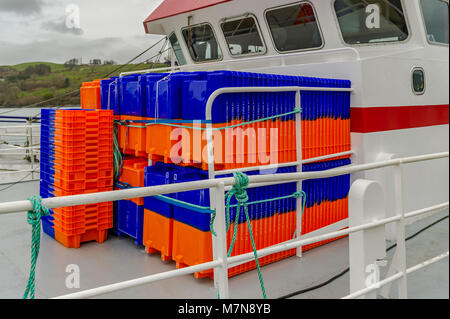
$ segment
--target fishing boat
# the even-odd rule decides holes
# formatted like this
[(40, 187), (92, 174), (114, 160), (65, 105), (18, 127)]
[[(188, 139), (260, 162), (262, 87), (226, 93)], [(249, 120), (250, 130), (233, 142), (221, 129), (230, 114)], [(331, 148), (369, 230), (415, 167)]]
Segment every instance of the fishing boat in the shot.
[[(115, 214), (118, 226), (105, 242), (98, 237), (89, 237), (88, 243), (57, 239), (62, 226), (52, 236), (43, 235), (36, 277), (37, 297), (83, 298), (101, 296), (112, 298), (218, 298), (237, 298), (374, 298), (378, 297), (448, 298), (448, 166), (449, 125), (448, 64), (448, 0), (311, 0), (307, 1), (265, 0), (210, 0), (188, 1), (164, 0), (142, 23), (147, 34), (164, 36), (172, 65), (166, 69), (125, 72), (118, 77), (86, 83), (82, 89), (83, 110), (96, 109), (114, 113), (118, 133), (116, 144), (123, 169), (120, 187), (109, 195), (93, 192), (78, 200), (74, 197), (45, 199), (41, 202), (55, 210), (68, 206), (119, 200)], [(226, 139), (218, 146), (212, 132), (248, 125), (263, 129), (268, 122), (286, 130), (285, 145), (290, 153), (267, 166), (255, 161), (253, 165), (216, 165), (218, 148), (226, 149)], [(0, 216), (1, 252), (10, 262), (1, 261), (0, 297), (19, 297), (28, 278), (29, 229), (23, 213)], [(290, 220), (279, 212), (262, 216), (260, 211), (250, 209), (251, 218), (240, 215), (227, 233), (225, 201), (220, 193), (225, 191), (241, 192), (236, 177), (243, 174), (249, 178), (249, 203), (265, 202), (273, 191), (284, 198), (292, 195), (271, 186), (278, 184), (294, 185)], [(159, 151), (159, 147), (177, 127), (194, 134), (196, 123), (205, 134), (198, 161), (189, 149), (177, 163), (167, 152), (176, 142)], [(19, 184), (1, 193), (0, 214), (30, 210), (30, 201), (6, 202), (26, 199)], [(159, 197), (159, 204), (145, 202), (138, 197), (166, 195), (173, 192), (184, 196)], [(314, 203), (313, 180), (328, 179), (318, 190), (322, 197)], [(209, 202), (189, 202), (192, 198), (202, 186)], [(264, 196), (252, 197), (251, 184), (266, 187)], [(174, 170), (172, 182), (152, 183), (158, 176), (168, 176), (170, 169)], [(193, 222), (186, 210), (194, 210), (201, 220), (207, 214), (207, 222)], [(268, 234), (282, 230), (291, 236), (270, 240)], [(177, 114), (167, 101), (176, 95), (180, 95)], [(29, 196), (38, 193), (39, 183), (27, 185)], [(256, 170), (273, 169), (274, 165), (280, 170), (276, 173), (250, 173)], [(173, 205), (181, 217), (169, 216), (167, 205)], [(322, 192), (343, 193), (331, 200)], [(142, 181), (135, 182), (131, 175), (139, 170)], [(266, 110), (284, 103), (277, 114)], [(339, 211), (323, 207), (338, 202)], [(238, 199), (234, 204), (243, 210), (246, 205)], [(307, 209), (321, 206), (315, 216)], [(242, 233), (232, 236), (238, 223)], [(246, 102), (245, 111), (233, 111)], [(191, 137), (183, 146), (196, 144)], [(57, 113), (43, 113), (49, 120)], [(236, 251), (228, 253), (231, 241)], [(418, 271), (431, 264), (429, 272)], [(304, 221), (311, 214), (311, 226)]]

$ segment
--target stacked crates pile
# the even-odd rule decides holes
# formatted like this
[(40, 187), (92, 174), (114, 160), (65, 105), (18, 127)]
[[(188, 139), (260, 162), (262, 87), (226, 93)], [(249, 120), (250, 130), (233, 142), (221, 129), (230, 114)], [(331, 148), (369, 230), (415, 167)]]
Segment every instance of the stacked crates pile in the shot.
[(82, 86), (80, 90), (80, 102), (83, 109), (101, 109), (101, 102), (100, 85), (100, 81), (102, 81), (98, 79), (91, 82), (86, 82), (82, 83)]
[[(144, 198), (136, 198), (128, 200), (121, 200), (115, 203), (115, 209), (114, 232), (119, 236), (128, 236), (134, 238), (136, 245), (141, 246), (143, 245), (143, 240), (144, 204)], [(126, 185), (129, 187), (144, 187), (144, 171), (148, 163), (147, 158), (130, 157), (124, 160), (123, 166), (120, 177), (120, 184), (116, 185), (116, 189), (124, 188), (120, 185)]]
[[(42, 198), (111, 191), (113, 182), (113, 144), (113, 112), (106, 110), (63, 110), (43, 109), (41, 120), (41, 157), (40, 168), (41, 172), (40, 193)], [(61, 208), (51, 210), (51, 216), (43, 217), (43, 228), (46, 233), (67, 247), (78, 248), (81, 243), (94, 240), (100, 243), (106, 240), (108, 229), (112, 228), (113, 218), (112, 203), (95, 204)]]
[[(120, 181), (134, 187), (187, 182), (208, 178), (207, 161), (203, 154), (206, 143), (203, 131), (191, 128), (195, 126), (205, 128), (205, 105), (211, 93), (222, 87), (276, 87), (285, 86), (351, 88), (351, 81), (226, 71), (133, 75), (100, 81), (101, 108), (114, 111), (115, 119), (132, 125), (118, 125), (118, 144), (122, 151), (130, 157), (125, 160)], [(280, 93), (254, 93), (224, 94), (217, 98), (212, 109), (212, 126), (220, 129), (221, 134), (214, 135), (214, 160), (215, 170), (262, 166), (270, 164), (296, 162), (295, 117), (295, 92)], [(194, 265), (212, 260), (212, 235), (210, 229), (210, 215), (186, 206), (180, 206), (158, 198), (144, 198), (143, 219), (138, 201), (130, 201), (135, 205), (118, 203), (116, 232), (134, 237), (137, 244), (144, 244), (148, 253), (159, 252), (163, 260), (174, 260), (178, 267)], [(350, 151), (350, 92), (329, 92), (303, 91), (301, 96), (302, 116), (302, 149), (303, 159)], [(337, 177), (303, 182), (303, 189), (306, 193), (306, 208), (303, 213), (302, 230), (303, 234), (325, 227), (348, 217), (348, 195), (350, 184), (350, 176)], [(296, 223), (296, 200), (292, 198), (248, 206), (257, 249), (267, 247), (294, 238)], [(296, 183), (248, 189), (249, 202), (291, 195), (296, 191)], [(209, 208), (209, 189), (166, 195), (175, 199)], [(244, 215), (241, 211), (236, 243), (232, 255), (246, 253), (252, 250)], [(330, 169), (351, 164), (347, 155), (333, 160), (302, 165), (304, 171), (317, 171)], [(295, 254), (294, 250), (263, 257), (260, 264), (267, 264)], [(250, 262), (228, 270), (231, 276), (253, 269), (256, 262)], [(254, 140), (246, 140), (244, 148), (236, 141), (248, 128), (257, 133)], [(229, 127), (286, 113), (290, 114), (241, 126), (241, 133)], [(296, 167), (279, 168), (275, 173), (296, 172)], [(196, 273), (196, 277), (212, 277), (212, 270)], [(263, 174), (268, 172), (257, 170), (246, 174)], [(161, 121), (166, 121), (178, 127), (164, 125)], [(228, 234), (230, 243), (233, 230), (233, 225)], [(304, 250), (314, 247), (323, 243), (306, 246)], [(231, 208), (232, 220), (237, 209)], [(268, 136), (275, 131), (275, 138)]]

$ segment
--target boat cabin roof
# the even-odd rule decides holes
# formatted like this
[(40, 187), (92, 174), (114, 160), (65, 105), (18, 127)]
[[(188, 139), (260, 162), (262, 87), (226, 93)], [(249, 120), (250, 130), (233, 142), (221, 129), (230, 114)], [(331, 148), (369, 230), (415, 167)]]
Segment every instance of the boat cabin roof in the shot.
[(148, 34), (147, 25), (149, 23), (158, 20), (181, 14), (186, 13), (205, 8), (226, 2), (232, 1), (230, 0), (191, 0), (187, 1), (173, 0), (165, 0), (152, 12), (144, 22), (144, 25)]

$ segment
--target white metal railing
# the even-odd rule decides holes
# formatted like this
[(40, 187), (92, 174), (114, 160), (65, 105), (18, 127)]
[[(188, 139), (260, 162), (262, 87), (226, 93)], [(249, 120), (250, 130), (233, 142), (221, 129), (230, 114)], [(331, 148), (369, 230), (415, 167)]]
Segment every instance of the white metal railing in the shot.
[[(216, 194), (222, 193), (226, 186), (232, 186), (235, 182), (233, 177), (176, 184), (131, 189), (108, 192), (42, 199), (42, 204), (50, 209), (87, 204), (167, 194), (185, 191), (213, 188), (217, 190)], [(163, 280), (177, 277), (213, 268), (219, 268), (223, 274), (216, 282), (222, 298), (228, 298), (228, 279), (226, 269), (240, 263), (249, 261), (253, 259), (253, 252), (228, 258), (219, 253), (213, 261), (206, 263), (109, 285), (59, 297), (60, 298), (88, 298)], [(405, 164), (432, 160), (449, 157), (449, 152), (431, 154), (358, 165), (319, 172), (309, 172), (268, 175), (249, 176), (249, 184), (274, 182), (281, 183), (331, 177), (387, 167), (401, 167)], [(397, 223), (404, 221), (405, 219), (442, 210), (449, 207), (449, 202), (407, 213), (399, 214), (392, 217), (374, 221), (369, 223), (304, 239), (297, 239), (259, 250), (257, 255), (261, 257), (274, 253), (280, 252), (353, 233), (396, 222)], [(449, 252), (415, 266), (379, 282), (376, 286), (367, 288), (363, 291), (347, 296), (349, 298), (357, 297), (393, 281), (398, 280), (410, 273), (436, 262), (447, 256)], [(215, 229), (222, 243), (221, 247), (226, 249), (224, 196), (215, 196), (211, 200), (216, 208), (217, 215)], [(16, 212), (22, 212), (32, 209), (32, 205), (28, 200), (14, 202), (0, 203), (0, 215)], [(404, 223), (397, 224), (404, 227)]]
[[(157, 72), (164, 72), (187, 71), (198, 70), (199, 68), (210, 69), (214, 69), (223, 68), (229, 71), (231, 65), (235, 64), (239, 65), (246, 64), (253, 62), (264, 62), (264, 65), (268, 65), (268, 62), (275, 61), (281, 66), (286, 66), (286, 60), (297, 57), (300, 58), (306, 56), (319, 56), (323, 54), (335, 54), (341, 52), (348, 52), (354, 55), (355, 60), (358, 61), (361, 59), (359, 51), (354, 48), (348, 47), (341, 48), (336, 48), (317, 51), (297, 52), (288, 54), (268, 56), (233, 59), (223, 61), (203, 63), (201, 64), (192, 64), (169, 67), (150, 69), (146, 69), (133, 71), (123, 72), (120, 75), (121, 77), (127, 75)], [(297, 65), (299, 60), (295, 61)]]
[[(192, 182), (139, 188), (107, 192), (42, 199), (42, 204), (49, 209), (64, 207), (90, 204), (166, 194), (203, 189), (210, 189), (211, 198), (211, 209), (215, 210), (217, 215), (214, 227), (218, 236), (213, 238), (213, 261), (206, 263), (105, 286), (63, 296), (59, 298), (88, 298), (116, 291), (213, 268), (214, 272), (215, 284), (222, 298), (228, 298), (228, 268), (254, 259), (253, 252), (227, 258), (227, 249), (225, 219), (225, 209), (224, 192), (235, 184), (234, 178), (215, 178), (218, 173), (222, 174), (236, 170), (216, 172), (214, 168), (214, 153), (212, 139), (212, 126), (208, 121), (207, 130), (209, 180), (204, 180)], [(442, 256), (406, 270), (405, 236), (404, 235), (405, 219), (416, 216), (444, 209), (450, 206), (448, 202), (405, 214), (402, 207), (403, 201), (402, 187), (403, 183), (402, 167), (406, 164), (449, 157), (449, 152), (430, 154), (337, 168), (332, 170), (316, 172), (302, 172), (301, 137), (298, 127), (302, 120), (298, 112), (296, 118), (297, 162), (289, 163), (289, 167), (296, 165), (299, 170), (295, 173), (249, 176), (249, 187), (297, 182), (301, 188), (301, 181), (312, 179), (325, 178), (349, 174), (386, 167), (395, 167), (395, 188), (397, 213), (395, 217), (386, 218), (343, 229), (344, 225), (340, 222), (328, 227), (326, 232), (320, 231), (302, 237), (300, 225), (301, 217), (297, 215), (297, 235), (295, 239), (262, 249), (257, 252), (260, 257), (296, 248), (299, 256), (302, 246), (345, 235), (363, 231), (391, 223), (397, 223), (397, 250), (402, 257), (400, 261), (400, 270), (395, 275), (385, 279), (386, 283), (399, 280), (399, 297), (406, 297), (406, 275), (446, 256)], [(301, 108), (300, 91), (333, 91), (350, 92), (354, 89), (330, 88), (294, 87), (265, 87), (253, 88), (223, 88), (213, 92), (207, 103), (206, 112), (206, 119), (211, 121), (211, 111), (214, 100), (221, 94), (228, 93), (251, 92), (296, 92), (295, 107)], [(15, 212), (21, 212), (31, 210), (33, 205), (27, 200), (4, 203), (0, 203), (0, 215)], [(363, 290), (347, 297), (354, 297), (357, 293), (365, 295)], [(302, 212), (298, 206), (297, 214)], [(340, 156), (333, 153), (332, 157)]]
[[(20, 174), (27, 173), (31, 174), (31, 180), (35, 180), (35, 174), (39, 173), (39, 169), (36, 165), (36, 158), (40, 153), (40, 143), (35, 144), (35, 139), (38, 139), (40, 135), (40, 125), (32, 124), (36, 122), (33, 118), (27, 119), (22, 117), (17, 117), (26, 123), (26, 125), (18, 125), (0, 126), (0, 143), (4, 146), (0, 150), (0, 158), (16, 158), (23, 155), (30, 159), (30, 169), (12, 169), (5, 172), (1, 175), (12, 174)], [(22, 138), (24, 139), (19, 142), (24, 144), (24, 146), (18, 146), (11, 143), (5, 139), (9, 137)], [(3, 141), (1, 137), (5, 137)], [(14, 180), (11, 184), (15, 184)], [(14, 119), (14, 116), (9, 118)], [(33, 132), (37, 130), (39, 132)]]

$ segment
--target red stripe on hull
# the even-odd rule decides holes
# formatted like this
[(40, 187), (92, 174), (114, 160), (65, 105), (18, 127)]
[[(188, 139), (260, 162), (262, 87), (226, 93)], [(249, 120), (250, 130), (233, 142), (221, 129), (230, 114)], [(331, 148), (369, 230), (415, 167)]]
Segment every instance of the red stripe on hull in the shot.
[(415, 106), (393, 107), (387, 107), (351, 108), (351, 132), (356, 133), (366, 133), (386, 131), (413, 128), (441, 125), (449, 124), (449, 104), (443, 105), (431, 105)]

